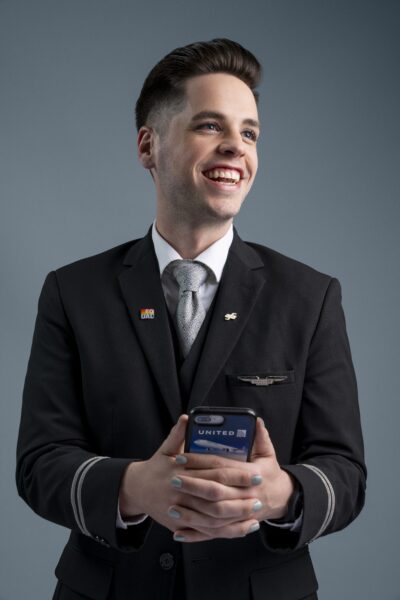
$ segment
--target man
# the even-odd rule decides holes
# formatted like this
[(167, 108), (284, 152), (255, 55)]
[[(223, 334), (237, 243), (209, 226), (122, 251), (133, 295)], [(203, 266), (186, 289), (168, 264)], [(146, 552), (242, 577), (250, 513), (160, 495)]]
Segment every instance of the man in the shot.
[[(50, 272), (42, 290), (26, 381), (18, 451), (17, 478), (19, 493), (37, 513), (73, 531), (55, 572), (59, 580), (54, 598), (214, 600), (222, 596), (239, 600), (316, 598), (317, 585), (307, 546), (318, 537), (343, 528), (357, 516), (364, 502), (365, 472), (356, 387), (337, 280), (257, 244), (243, 242), (231, 225), (256, 177), (259, 128), (256, 87), (260, 78), (260, 65), (253, 55), (234, 41), (219, 39), (175, 49), (153, 68), (145, 82), (136, 107), (139, 160), (150, 172), (156, 188), (156, 219), (146, 237)], [(259, 414), (251, 460), (245, 463), (223, 458), (182, 452), (188, 411), (198, 405), (247, 407)]]

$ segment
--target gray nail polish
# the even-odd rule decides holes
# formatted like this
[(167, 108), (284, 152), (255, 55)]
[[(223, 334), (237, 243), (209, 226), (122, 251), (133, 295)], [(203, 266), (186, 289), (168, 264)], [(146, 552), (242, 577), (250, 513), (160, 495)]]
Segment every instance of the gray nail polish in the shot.
[(176, 534), (175, 533), (173, 537), (175, 541), (181, 542), (185, 541), (186, 538), (182, 535)]
[(173, 477), (171, 480), (171, 485), (174, 487), (178, 488), (182, 487), (182, 481), (181, 479), (177, 477)]
[(254, 475), (253, 477), (252, 475), (251, 481), (252, 485), (260, 485), (262, 482), (262, 476), (260, 475)]
[(185, 456), (181, 455), (177, 455), (175, 459), (175, 462), (178, 464), (186, 464), (187, 462), (187, 458)]
[(168, 510), (168, 515), (173, 518), (175, 519), (179, 519), (181, 516), (180, 512), (173, 508), (172, 508)]
[(250, 527), (247, 533), (249, 534), (259, 530), (260, 529), (260, 525), (257, 521), (257, 523), (253, 523)]
[(256, 512), (260, 510), (263, 506), (262, 502), (258, 500), (256, 500), (253, 505), (253, 511)]

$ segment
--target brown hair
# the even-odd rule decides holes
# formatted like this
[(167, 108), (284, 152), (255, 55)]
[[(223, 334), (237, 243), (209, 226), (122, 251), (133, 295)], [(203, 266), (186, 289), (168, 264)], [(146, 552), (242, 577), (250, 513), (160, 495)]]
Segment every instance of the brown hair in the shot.
[(238, 43), (225, 38), (217, 38), (207, 42), (198, 42), (182, 47), (174, 49), (155, 65), (148, 75), (144, 83), (135, 107), (136, 124), (137, 130), (152, 121), (157, 123), (162, 129), (162, 123), (166, 108), (178, 112), (183, 109), (185, 101), (185, 83), (188, 78), (198, 75), (220, 72), (230, 74), (239, 78), (250, 88), (257, 104), (259, 95), (255, 89), (260, 82), (262, 69), (260, 64), (253, 54)]

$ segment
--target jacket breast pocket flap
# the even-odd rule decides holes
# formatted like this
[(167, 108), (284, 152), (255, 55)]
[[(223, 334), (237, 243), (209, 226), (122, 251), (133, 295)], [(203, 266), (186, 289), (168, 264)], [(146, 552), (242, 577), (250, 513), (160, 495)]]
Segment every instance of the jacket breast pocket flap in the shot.
[(308, 554), (304, 554), (275, 567), (256, 571), (251, 574), (251, 587), (253, 600), (263, 600), (267, 597), (276, 600), (299, 600), (313, 597), (318, 588), (318, 584), (310, 558)]
[(258, 388), (270, 388), (295, 383), (295, 370), (272, 370), (266, 369), (262, 371), (250, 372), (244, 372), (236, 374), (226, 374), (230, 385), (239, 386), (257, 389)]
[(55, 570), (56, 577), (64, 584), (72, 590), (94, 600), (106, 600), (108, 595), (114, 569), (113, 565), (104, 560), (79, 551), (70, 545), (67, 545)]

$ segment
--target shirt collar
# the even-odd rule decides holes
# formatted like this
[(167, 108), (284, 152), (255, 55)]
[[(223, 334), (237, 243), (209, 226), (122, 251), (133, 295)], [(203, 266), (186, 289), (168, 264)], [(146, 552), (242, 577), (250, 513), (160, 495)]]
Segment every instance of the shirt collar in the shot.
[[(201, 262), (210, 268), (214, 274), (217, 282), (221, 279), (222, 273), (233, 238), (233, 226), (232, 224), (224, 236), (212, 244), (194, 259)], [(154, 221), (152, 228), (152, 238), (156, 255), (158, 261), (161, 277), (165, 269), (172, 260), (183, 260), (179, 254), (159, 233), (156, 228), (156, 221)]]

